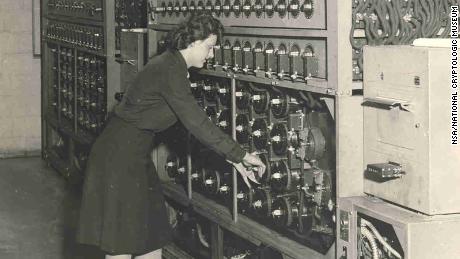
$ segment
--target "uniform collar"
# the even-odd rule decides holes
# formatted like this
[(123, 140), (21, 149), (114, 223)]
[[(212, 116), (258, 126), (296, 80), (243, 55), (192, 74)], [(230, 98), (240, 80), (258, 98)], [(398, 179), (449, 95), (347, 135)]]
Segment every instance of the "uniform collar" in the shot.
[(177, 50), (172, 50), (170, 51), (173, 57), (174, 62), (177, 64), (178, 64), (186, 70), (188, 70), (187, 65), (184, 58), (181, 53)]

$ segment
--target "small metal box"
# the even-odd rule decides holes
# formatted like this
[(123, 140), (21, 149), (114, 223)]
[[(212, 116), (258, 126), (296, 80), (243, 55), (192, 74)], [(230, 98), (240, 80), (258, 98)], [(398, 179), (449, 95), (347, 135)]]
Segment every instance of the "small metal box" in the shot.
[[(365, 47), (364, 54), (364, 163), (365, 171), (364, 192), (430, 215), (460, 212), (460, 145), (451, 145), (451, 108), (452, 102), (450, 48), (402, 46)], [(398, 172), (390, 176), (387, 171), (380, 169), (389, 167), (396, 168)]]

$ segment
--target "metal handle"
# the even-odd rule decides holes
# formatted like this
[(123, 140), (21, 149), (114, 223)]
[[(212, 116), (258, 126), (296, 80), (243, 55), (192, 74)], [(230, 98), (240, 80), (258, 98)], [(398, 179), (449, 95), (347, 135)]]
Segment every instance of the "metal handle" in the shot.
[(116, 58), (115, 61), (119, 63), (128, 63), (129, 65), (136, 66), (137, 64), (137, 60), (131, 59), (126, 59), (119, 57), (120, 58)]
[(366, 97), (363, 104), (369, 103), (373, 103), (382, 105), (387, 106), (391, 108), (398, 107), (403, 110), (410, 112), (414, 111), (413, 110), (413, 104), (408, 101), (395, 99), (391, 98), (381, 97)]

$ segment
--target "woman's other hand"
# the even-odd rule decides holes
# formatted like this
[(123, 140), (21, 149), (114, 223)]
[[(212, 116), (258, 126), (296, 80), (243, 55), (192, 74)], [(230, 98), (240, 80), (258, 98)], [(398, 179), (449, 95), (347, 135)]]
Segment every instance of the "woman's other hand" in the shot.
[(266, 167), (265, 165), (259, 158), (255, 153), (249, 154), (251, 153), (246, 153), (241, 163), (232, 163), (231, 161), (227, 160), (228, 162), (232, 164), (242, 177), (244, 181), (249, 188), (251, 187), (249, 180), (258, 184), (260, 184), (257, 180), (253, 172), (257, 172), (260, 178), (265, 172)]
[(240, 174), (242, 178), (248, 187), (249, 188), (251, 188), (251, 184), (250, 184), (249, 180), (258, 184), (260, 183), (256, 180), (254, 173), (254, 171), (250, 170), (243, 165), (243, 163), (233, 163), (233, 165), (235, 168)]
[(266, 166), (260, 159), (256, 154), (256, 152), (251, 153), (253, 154), (247, 153), (246, 153), (244, 157), (242, 162), (244, 166), (248, 168), (249, 171), (257, 171), (259, 177), (262, 177), (265, 172), (266, 168)]

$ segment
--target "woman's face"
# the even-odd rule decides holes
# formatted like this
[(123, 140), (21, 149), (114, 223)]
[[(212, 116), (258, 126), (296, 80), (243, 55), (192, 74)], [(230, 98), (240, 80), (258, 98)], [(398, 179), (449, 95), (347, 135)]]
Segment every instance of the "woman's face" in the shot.
[(206, 61), (206, 59), (213, 58), (213, 49), (217, 41), (217, 36), (213, 34), (212, 33), (209, 37), (203, 40), (198, 40), (189, 45), (190, 53), (191, 53), (189, 63), (190, 61), (190, 66), (191, 66), (199, 68), (203, 67), (203, 66)]

